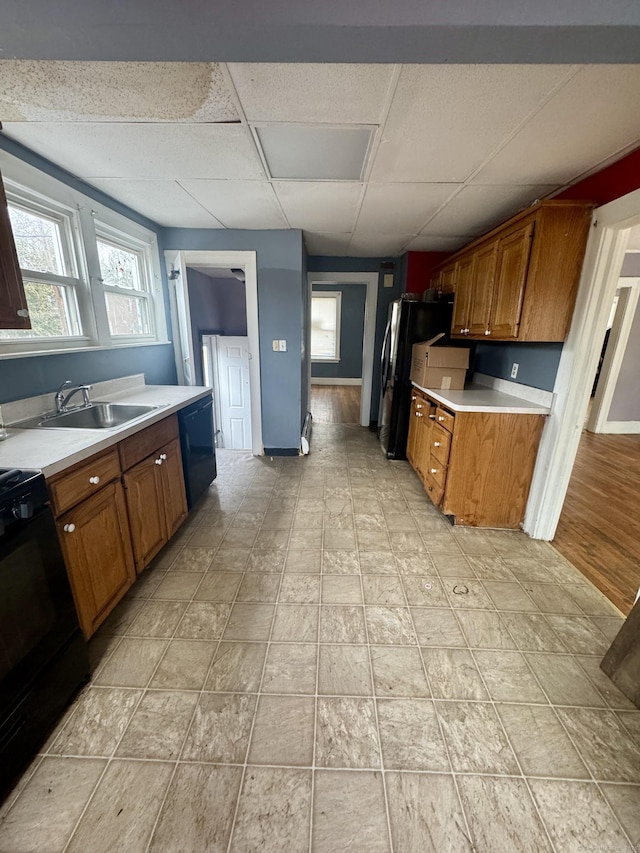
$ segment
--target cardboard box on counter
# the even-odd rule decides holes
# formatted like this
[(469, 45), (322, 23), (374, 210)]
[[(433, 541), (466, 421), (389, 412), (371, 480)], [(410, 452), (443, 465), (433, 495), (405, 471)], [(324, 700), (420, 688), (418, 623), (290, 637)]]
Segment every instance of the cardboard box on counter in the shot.
[(435, 346), (436, 342), (443, 337), (444, 332), (428, 341), (419, 343), (413, 345), (410, 379), (421, 387), (445, 390), (460, 390), (464, 388), (466, 371), (469, 363), (469, 348)]

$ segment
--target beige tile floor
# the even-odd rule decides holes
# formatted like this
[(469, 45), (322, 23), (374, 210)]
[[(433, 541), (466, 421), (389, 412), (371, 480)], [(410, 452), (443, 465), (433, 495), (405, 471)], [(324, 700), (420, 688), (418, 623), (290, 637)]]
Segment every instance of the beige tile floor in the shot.
[(241, 452), (219, 453), (219, 477), (179, 535), (142, 577), (93, 640), (94, 676), (1, 809), (0, 852), (189, 851), (367, 851), (476, 853), (630, 851), (640, 844), (640, 715), (601, 672), (597, 664), (622, 621), (617, 613), (552, 547), (515, 532), (454, 529), (433, 509), (408, 464), (385, 461), (371, 432), (354, 426), (316, 425), (309, 457), (302, 459), (255, 459)]

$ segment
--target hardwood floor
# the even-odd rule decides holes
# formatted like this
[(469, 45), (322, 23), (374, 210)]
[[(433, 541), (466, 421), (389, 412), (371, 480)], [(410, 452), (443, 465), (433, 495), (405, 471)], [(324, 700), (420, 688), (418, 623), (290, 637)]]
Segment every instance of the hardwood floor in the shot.
[(611, 600), (626, 615), (630, 612), (640, 581), (640, 435), (597, 435), (585, 432), (582, 437), (572, 476), (553, 545)]
[(359, 424), (360, 418), (361, 386), (329, 385), (311, 385), (311, 411), (314, 421), (321, 423)]

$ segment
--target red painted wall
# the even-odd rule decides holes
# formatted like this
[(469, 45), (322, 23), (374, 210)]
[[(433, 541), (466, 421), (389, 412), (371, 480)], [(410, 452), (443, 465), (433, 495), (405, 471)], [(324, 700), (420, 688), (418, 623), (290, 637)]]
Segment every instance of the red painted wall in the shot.
[(574, 200), (590, 200), (600, 206), (640, 188), (640, 149), (637, 149), (611, 165), (575, 184), (553, 198), (555, 199)]
[(411, 251), (407, 253), (406, 280), (405, 292), (410, 293), (421, 293), (429, 287), (429, 281), (432, 269), (452, 253), (448, 252), (438, 252), (434, 251), (426, 252), (421, 252)]

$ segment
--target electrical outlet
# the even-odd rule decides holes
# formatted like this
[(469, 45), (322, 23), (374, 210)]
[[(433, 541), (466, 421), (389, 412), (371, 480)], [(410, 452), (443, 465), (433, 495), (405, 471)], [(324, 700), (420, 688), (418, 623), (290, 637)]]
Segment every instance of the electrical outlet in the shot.
[(511, 378), (513, 379), (517, 378), (519, 368), (519, 364), (514, 362), (512, 365), (511, 374)]
[(282, 352), (286, 352), (287, 350), (287, 343), (285, 339), (281, 339), (279, 342), (279, 351)]
[(280, 348), (279, 343), (280, 343), (279, 340), (273, 340), (272, 344), (272, 348), (274, 352), (278, 352)]

